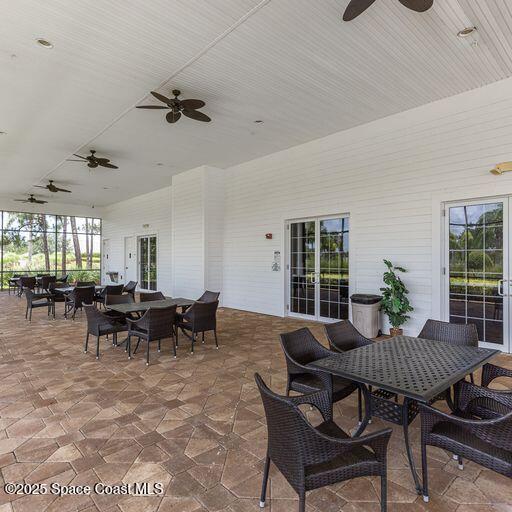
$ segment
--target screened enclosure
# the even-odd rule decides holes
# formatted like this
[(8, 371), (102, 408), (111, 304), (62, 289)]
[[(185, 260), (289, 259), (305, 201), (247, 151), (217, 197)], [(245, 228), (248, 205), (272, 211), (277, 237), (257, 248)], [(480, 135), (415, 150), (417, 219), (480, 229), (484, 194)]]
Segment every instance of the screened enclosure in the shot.
[(69, 282), (80, 280), (93, 280), (99, 282), (101, 267), (101, 220), (94, 218), (1, 211), (1, 257), (0, 261), (1, 289), (7, 288), (9, 279), (15, 275), (33, 275), (48, 274), (60, 276), (69, 274)]

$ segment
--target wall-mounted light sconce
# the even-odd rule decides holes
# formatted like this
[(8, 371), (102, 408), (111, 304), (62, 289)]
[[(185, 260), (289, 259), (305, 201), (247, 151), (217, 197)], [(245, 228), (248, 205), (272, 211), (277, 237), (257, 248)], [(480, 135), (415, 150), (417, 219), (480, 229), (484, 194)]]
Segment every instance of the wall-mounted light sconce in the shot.
[(144, 224), (141, 226), (145, 229), (149, 228), (150, 225), (148, 224)]
[(497, 164), (494, 168), (489, 171), (491, 174), (496, 175), (501, 175), (506, 172), (512, 172), (512, 161), (508, 162), (505, 162)]
[(265, 236), (266, 239), (271, 239), (273, 238), (273, 234), (271, 233), (266, 233)]

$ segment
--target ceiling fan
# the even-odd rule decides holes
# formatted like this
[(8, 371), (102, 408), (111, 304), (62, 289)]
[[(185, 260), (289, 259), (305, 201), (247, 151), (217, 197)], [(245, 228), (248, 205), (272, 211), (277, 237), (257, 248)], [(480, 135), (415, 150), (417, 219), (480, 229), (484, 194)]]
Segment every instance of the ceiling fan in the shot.
[(43, 188), (48, 190), (51, 192), (55, 193), (60, 192), (64, 192), (71, 193), (71, 191), (66, 189), (60, 188), (55, 185), (54, 184), (54, 180), (49, 180), (48, 184), (43, 186), (39, 185), (35, 185), (35, 187), (39, 188)]
[(35, 198), (33, 194), (30, 194), (28, 198), (26, 199), (15, 199), (15, 201), (19, 202), (37, 204), (44, 204), (48, 202), (49, 201), (42, 200)]
[(205, 101), (194, 99), (187, 99), (181, 100), (177, 97), (181, 95), (181, 91), (176, 89), (172, 91), (174, 98), (170, 99), (157, 92), (151, 91), (151, 94), (157, 99), (164, 103), (167, 106), (159, 105), (148, 105), (138, 106), (135, 108), (148, 109), (168, 109), (171, 111), (167, 113), (166, 118), (167, 122), (174, 123), (180, 119), (182, 114), (188, 118), (204, 122), (210, 122), (212, 119), (202, 112), (196, 110), (205, 106)]
[(109, 159), (105, 158), (99, 158), (95, 156), (96, 150), (90, 150), (91, 155), (84, 157), (77, 154), (72, 154), (82, 160), (70, 159), (66, 160), (68, 161), (87, 162), (87, 166), (90, 168), (96, 168), (99, 166), (108, 168), (113, 169), (118, 169), (118, 166), (111, 164)]
[[(369, 8), (376, 0), (351, 0), (348, 5), (343, 15), (343, 21), (351, 21)], [(424, 12), (432, 7), (434, 0), (399, 0), (401, 4), (410, 9), (417, 12)]]

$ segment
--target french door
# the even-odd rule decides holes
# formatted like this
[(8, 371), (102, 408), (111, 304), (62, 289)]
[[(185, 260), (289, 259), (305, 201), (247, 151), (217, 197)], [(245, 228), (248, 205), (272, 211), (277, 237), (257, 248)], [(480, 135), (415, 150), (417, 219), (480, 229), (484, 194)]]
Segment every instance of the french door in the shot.
[(139, 246), (138, 251), (139, 257), (138, 261), (139, 273), (139, 277), (140, 289), (147, 290), (157, 291), (157, 237), (153, 235), (139, 237), (138, 242)]
[(305, 219), (289, 222), (287, 226), (288, 238), (288, 302), (287, 307), (289, 315), (324, 321), (349, 318), (349, 216), (332, 217)]
[(510, 199), (505, 197), (486, 200), (472, 201), (446, 205), (446, 249), (445, 268), (446, 315), (450, 322), (475, 324), (479, 334), (480, 346), (494, 348), (509, 352), (511, 347), (510, 338), (510, 319), (512, 302), (511, 298), (512, 288), (510, 269)]

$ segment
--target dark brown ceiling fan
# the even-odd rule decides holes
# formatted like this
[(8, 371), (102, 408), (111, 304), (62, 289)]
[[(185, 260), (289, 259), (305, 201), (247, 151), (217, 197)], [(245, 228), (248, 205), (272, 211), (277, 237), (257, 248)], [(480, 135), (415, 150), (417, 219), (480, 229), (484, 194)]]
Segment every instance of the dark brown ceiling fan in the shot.
[(33, 194), (30, 194), (28, 198), (26, 199), (15, 199), (15, 201), (19, 202), (37, 204), (46, 204), (48, 201), (35, 198)]
[(48, 184), (43, 186), (39, 185), (35, 185), (35, 187), (39, 188), (43, 188), (49, 190), (49, 191), (54, 193), (61, 192), (71, 193), (71, 191), (69, 190), (57, 187), (54, 183), (54, 180), (49, 180)]
[(170, 99), (157, 92), (151, 91), (151, 94), (157, 99), (166, 104), (166, 106), (160, 105), (148, 105), (138, 106), (135, 108), (148, 109), (168, 109), (171, 111), (167, 113), (166, 118), (167, 122), (174, 123), (180, 119), (182, 114), (188, 118), (204, 122), (210, 122), (211, 118), (197, 109), (199, 109), (205, 106), (205, 101), (194, 99), (187, 99), (181, 100), (177, 97), (181, 95), (181, 91), (176, 89), (172, 91), (174, 98)]
[(87, 166), (90, 168), (96, 168), (99, 166), (108, 168), (113, 169), (118, 169), (118, 166), (111, 163), (109, 159), (105, 158), (99, 158), (95, 156), (96, 150), (90, 150), (91, 155), (84, 157), (77, 154), (72, 154), (82, 160), (68, 159), (67, 161), (87, 162)]
[[(376, 0), (351, 0), (348, 5), (343, 15), (343, 21), (351, 21), (369, 8)], [(434, 0), (399, 0), (401, 4), (410, 9), (417, 12), (424, 12), (432, 7)]]

